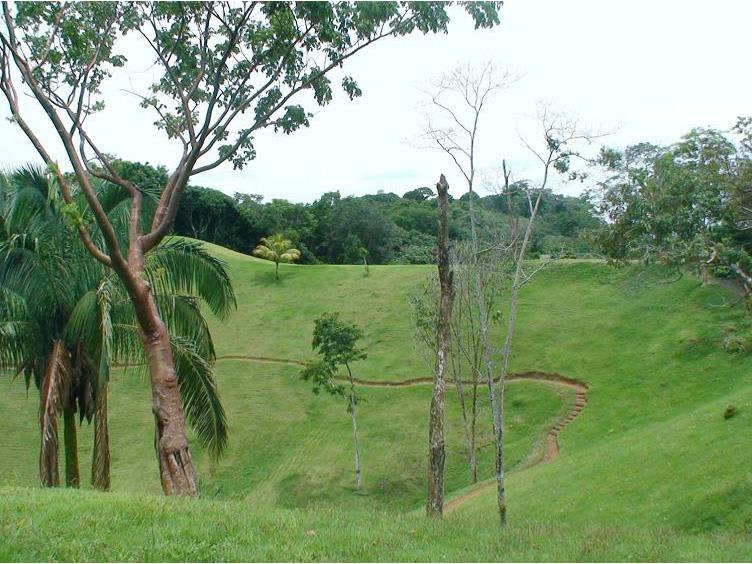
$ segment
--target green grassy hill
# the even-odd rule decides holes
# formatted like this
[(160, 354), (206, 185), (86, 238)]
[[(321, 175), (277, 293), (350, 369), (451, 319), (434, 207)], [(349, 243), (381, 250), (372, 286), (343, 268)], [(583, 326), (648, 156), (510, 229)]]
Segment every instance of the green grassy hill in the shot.
[[(25, 393), (21, 382), (0, 381), (0, 453), (0, 559), (194, 559), (601, 560), (748, 560), (752, 550), (752, 451), (748, 435), (752, 420), (752, 357), (724, 352), (723, 335), (748, 330), (742, 308), (725, 307), (733, 299), (718, 287), (701, 288), (690, 276), (670, 285), (636, 269), (614, 270), (600, 263), (572, 261), (552, 264), (523, 290), (512, 367), (517, 372), (535, 370), (560, 374), (588, 383), (588, 406), (559, 436), (559, 458), (509, 475), (508, 487), (510, 526), (500, 538), (496, 525), (493, 488), (482, 492), (447, 516), (445, 524), (427, 523), (419, 515), (424, 496), (429, 386), (362, 388), (361, 421), (365, 490), (353, 491), (351, 429), (343, 402), (313, 395), (295, 365), (252, 361), (249, 356), (301, 361), (309, 358), (313, 319), (329, 310), (364, 326), (368, 358), (354, 367), (359, 378), (392, 383), (431, 374), (430, 365), (416, 350), (406, 298), (430, 269), (416, 266), (373, 266), (367, 278), (358, 266), (281, 266), (281, 280), (275, 283), (271, 264), (216, 247), (211, 248), (230, 264), (240, 309), (226, 322), (211, 322), (218, 353), (217, 373), (231, 428), (228, 454), (216, 463), (194, 448), (203, 501), (167, 500), (145, 494), (160, 492), (153, 453), (148, 384), (135, 370), (115, 372), (110, 404), (114, 494), (29, 490), (37, 481), (36, 390)], [(552, 423), (572, 408), (574, 391), (539, 382), (518, 381), (509, 383), (507, 402), (507, 460), (510, 471), (533, 452)], [(447, 491), (450, 496), (468, 485), (457, 403), (453, 390), (448, 391)], [(481, 449), (480, 475), (491, 476), (491, 446)], [(90, 429), (83, 428), (80, 460), (89, 460)], [(481, 444), (491, 440), (484, 412)], [(729, 403), (739, 412), (727, 421), (722, 414)], [(105, 523), (107, 527), (86, 528), (85, 523)]]

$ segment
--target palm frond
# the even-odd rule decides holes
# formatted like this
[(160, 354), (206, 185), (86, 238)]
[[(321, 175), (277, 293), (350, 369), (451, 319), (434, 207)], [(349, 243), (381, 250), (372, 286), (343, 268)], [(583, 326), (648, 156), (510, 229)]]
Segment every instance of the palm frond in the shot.
[(280, 255), (280, 261), (288, 263), (296, 261), (300, 258), (301, 254), (299, 250), (293, 248)]
[(50, 213), (49, 201), (54, 192), (50, 186), (50, 181), (46, 171), (38, 166), (28, 164), (12, 172), (9, 176), (10, 194), (10, 200), (7, 205), (5, 221), (9, 231), (13, 232), (19, 229), (35, 215), (40, 214), (46, 216)]
[(277, 254), (271, 249), (265, 245), (259, 245), (253, 249), (252, 253), (253, 255), (266, 260), (275, 261), (278, 259)]
[(196, 349), (192, 340), (171, 335), (170, 340), (183, 408), (187, 419), (199, 441), (216, 460), (221, 456), (227, 444), (227, 419), (220, 399), (212, 366)]
[[(103, 180), (93, 179), (92, 184), (102, 207), (113, 225), (122, 249), (128, 248), (128, 229), (132, 199), (130, 193), (120, 186)], [(159, 198), (159, 191), (155, 189), (140, 189), (142, 195), (141, 208), (141, 230), (148, 230)], [(94, 221), (93, 213), (85, 202), (83, 194), (79, 193), (77, 200), (82, 217), (92, 225), (92, 233), (95, 238), (101, 235)]]
[(57, 480), (57, 459), (58, 437), (57, 418), (63, 406), (70, 371), (67, 351), (64, 344), (61, 340), (56, 340), (53, 345), (47, 359), (45, 372), (40, 392), (40, 432), (41, 436), (40, 459), (40, 476), (44, 485), (54, 485)]
[(144, 272), (155, 294), (188, 294), (200, 297), (218, 317), (225, 318), (237, 305), (231, 281), (224, 262), (208, 253), (201, 243), (173, 237), (148, 254)]
[(10, 288), (0, 285), (0, 367), (9, 367), (17, 371), (21, 371), (32, 354), (33, 346), (35, 341), (34, 334), (35, 326), (29, 315), (26, 301), (23, 296), (14, 291)]
[(300, 251), (292, 247), (292, 242), (283, 235), (278, 233), (270, 236), (260, 238), (260, 244), (253, 249), (253, 255), (263, 259), (278, 262), (293, 262), (299, 259), (301, 255)]
[(199, 354), (208, 362), (213, 362), (216, 356), (212, 338), (207, 322), (201, 311), (197, 298), (190, 296), (169, 294), (154, 296), (160, 316), (167, 328), (170, 335), (190, 340)]

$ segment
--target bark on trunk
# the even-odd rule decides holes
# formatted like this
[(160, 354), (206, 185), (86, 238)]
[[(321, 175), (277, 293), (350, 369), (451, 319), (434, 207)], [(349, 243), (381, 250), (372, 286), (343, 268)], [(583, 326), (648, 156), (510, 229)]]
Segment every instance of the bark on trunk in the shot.
[(477, 483), (477, 467), (476, 444), (476, 439), (477, 417), (478, 412), (477, 405), (477, 395), (478, 386), (477, 382), (473, 382), (472, 399), (472, 407), (470, 433), (470, 467), (471, 483)]
[(167, 330), (159, 316), (156, 304), (147, 286), (143, 285), (133, 299), (142, 332), (142, 339), (148, 367), (152, 392), (152, 409), (155, 419), (155, 448), (158, 461), (162, 488), (165, 495), (197, 495), (196, 481), (189, 447), (185, 431), (185, 422), (176, 373)]
[(94, 420), (94, 444), (93, 449), (91, 483), (94, 488), (103, 491), (109, 491), (111, 486), (110, 469), (110, 459), (108, 425), (108, 409), (107, 405), (108, 397), (108, 385), (105, 383), (100, 385), (96, 393)]
[(349, 367), (346, 365), (350, 381), (349, 410), (351, 415), (354, 440), (354, 451), (355, 473), (355, 489), (360, 491), (361, 485), (361, 468), (359, 442), (356, 418), (356, 405), (354, 384), (354, 380)]
[(437, 186), (438, 198), (438, 229), (437, 246), (439, 279), (441, 292), (440, 297), (439, 322), (437, 337), (437, 347), (433, 391), (430, 409), (429, 442), (428, 494), (426, 512), (428, 517), (442, 517), (443, 513), (445, 451), (444, 436), (444, 409), (445, 377), (450, 341), (450, 330), (452, 303), (452, 273), (449, 258), (448, 225), (448, 185), (445, 178), (442, 174)]
[(76, 488), (80, 487), (80, 480), (76, 424), (75, 417), (75, 411), (70, 408), (63, 409), (64, 429), (65, 466), (66, 486)]
[(492, 401), (496, 405), (493, 409), (493, 422), (494, 444), (495, 448), (494, 453), (494, 463), (497, 488), (497, 504), (500, 522), (502, 528), (506, 523), (505, 481), (504, 468), (503, 445), (503, 413), (504, 391), (503, 384), (497, 397), (493, 388), (492, 380), (489, 384), (489, 391)]
[(275, 279), (278, 280), (279, 278), (279, 262), (276, 262), (275, 265)]

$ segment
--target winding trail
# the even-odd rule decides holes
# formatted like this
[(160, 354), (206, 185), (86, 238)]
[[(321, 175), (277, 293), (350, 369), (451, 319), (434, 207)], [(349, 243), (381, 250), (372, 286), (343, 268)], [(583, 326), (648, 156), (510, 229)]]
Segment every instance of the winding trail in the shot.
[[(587, 402), (586, 392), (588, 386), (580, 381), (553, 374), (548, 374), (537, 372), (510, 375), (507, 379), (508, 381), (521, 380), (532, 380), (546, 382), (575, 390), (576, 394), (574, 406), (565, 416), (558, 416), (548, 430), (544, 438), (536, 444), (528, 457), (511, 471), (506, 473), (518, 472), (539, 464), (544, 464), (556, 458), (559, 454), (559, 447), (558, 438), (564, 427), (570, 423), (581, 413)], [(446, 501), (444, 505), (444, 514), (449, 514), (484, 492), (495, 488), (497, 478), (493, 477), (470, 486)]]
[[(574, 390), (576, 395), (572, 409), (563, 416), (559, 415), (553, 420), (544, 437), (536, 444), (528, 457), (510, 472), (518, 472), (539, 464), (544, 464), (556, 458), (559, 453), (558, 438), (562, 430), (580, 414), (587, 403), (587, 385), (581, 381), (555, 374), (531, 371), (522, 373), (515, 373), (507, 376), (507, 381), (534, 381)], [(462, 490), (444, 503), (444, 514), (450, 513), (485, 491), (495, 487), (495, 477), (477, 483)], [(354, 378), (356, 384), (366, 387), (383, 388), (396, 388), (429, 385), (433, 383), (433, 377), (419, 377), (398, 381), (376, 381)], [(306, 366), (303, 361), (270, 357), (239, 355), (217, 356), (217, 361), (230, 360), (299, 366)], [(453, 382), (446, 381), (448, 386), (454, 386)], [(470, 380), (463, 384), (473, 384)]]

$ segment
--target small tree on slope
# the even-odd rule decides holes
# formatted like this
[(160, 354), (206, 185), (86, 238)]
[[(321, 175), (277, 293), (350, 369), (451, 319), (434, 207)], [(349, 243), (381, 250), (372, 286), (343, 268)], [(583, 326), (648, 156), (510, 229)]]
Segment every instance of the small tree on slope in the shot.
[(282, 234), (276, 234), (271, 236), (262, 238), (260, 244), (253, 249), (253, 255), (263, 259), (271, 261), (275, 263), (275, 279), (279, 280), (279, 262), (290, 263), (299, 259), (301, 255), (300, 251), (292, 246), (292, 242), (284, 237)]
[[(361, 467), (356, 415), (356, 405), (359, 401), (355, 391), (355, 382), (350, 366), (353, 362), (367, 358), (365, 352), (357, 346), (357, 341), (363, 337), (363, 331), (355, 324), (351, 324), (341, 321), (338, 313), (325, 313), (315, 321), (312, 346), (321, 359), (311, 363), (302, 371), (302, 377), (313, 382), (313, 390), (317, 395), (321, 389), (330, 394), (347, 398), (347, 411), (351, 416), (353, 431), (355, 456), (355, 487), (358, 491), (361, 486)], [(336, 384), (334, 379), (338, 369), (343, 366), (347, 370), (349, 384), (349, 390), (340, 384)]]

